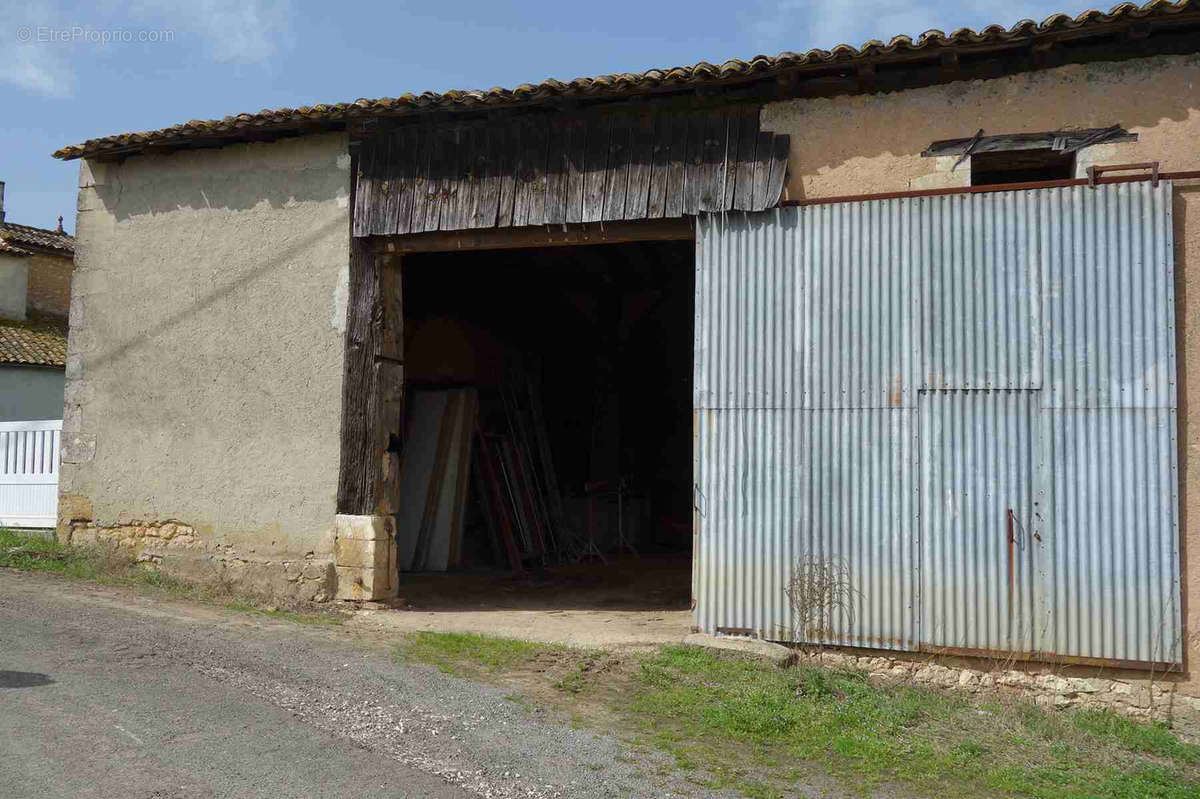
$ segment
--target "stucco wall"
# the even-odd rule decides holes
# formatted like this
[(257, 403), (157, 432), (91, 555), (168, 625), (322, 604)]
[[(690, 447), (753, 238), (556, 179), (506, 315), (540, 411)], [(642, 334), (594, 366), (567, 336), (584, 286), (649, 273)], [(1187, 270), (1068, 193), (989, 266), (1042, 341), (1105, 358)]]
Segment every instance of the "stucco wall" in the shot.
[(28, 256), (0, 254), (0, 318), (22, 320), (26, 318), (27, 305), (26, 301), (29, 275)]
[(787, 101), (767, 105), (762, 112), (762, 127), (791, 135), (790, 172), (787, 189), (790, 200), (970, 184), (969, 162), (949, 171), (956, 158), (924, 158), (919, 154), (934, 140), (970, 137), (981, 127), (987, 135), (1055, 130), (1062, 127), (1087, 128), (1119, 124), (1139, 135), (1139, 141), (1086, 148), (1078, 160), (1079, 172), (1092, 162), (1117, 163), (1158, 160), (1166, 170), (1196, 169), (1200, 158), (1195, 143), (1200, 127), (1200, 54), (1070, 66), (991, 80), (960, 82), (902, 92)]
[[(1200, 170), (1200, 55), (1153, 58), (1109, 64), (1080, 65), (993, 80), (963, 82), (893, 94), (790, 101), (767, 106), (763, 113), (764, 128), (791, 133), (789, 196), (794, 200), (969, 184), (969, 163), (950, 173), (951, 159), (922, 158), (919, 153), (934, 140), (972, 136), (980, 127), (988, 134), (1047, 131), (1063, 127), (1101, 127), (1119, 123), (1139, 136), (1139, 141), (1088, 148), (1077, 160), (1080, 175), (1088, 164), (1159, 161), (1164, 171)], [(1192, 406), (1200, 410), (1200, 181), (1176, 183), (1174, 213), (1179, 388), (1177, 422), (1180, 447), (1181, 519), (1185, 626), (1188, 671), (1179, 689), (1200, 696), (1200, 420), (1189, 416)]]
[(9, 365), (0, 365), (0, 422), (62, 419), (63, 410), (64, 374), (61, 368)]
[(348, 261), (349, 156), (345, 136), (336, 134), (165, 155), (138, 156), (121, 163), (82, 164), (68, 357), (59, 535), (108, 533), (128, 540), (172, 540), (180, 547), (220, 552), (251, 562), (290, 563), (329, 556), (332, 540), (339, 455), (340, 406)]
[(28, 306), (35, 310), (59, 316), (67, 316), (70, 299), (70, 285), (73, 266), (72, 258), (38, 253), (27, 259), (29, 263)]

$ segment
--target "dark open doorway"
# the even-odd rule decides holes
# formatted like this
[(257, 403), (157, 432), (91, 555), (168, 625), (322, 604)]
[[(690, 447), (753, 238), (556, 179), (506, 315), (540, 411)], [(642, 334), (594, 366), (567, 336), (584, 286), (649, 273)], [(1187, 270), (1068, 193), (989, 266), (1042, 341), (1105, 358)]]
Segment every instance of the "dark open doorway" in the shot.
[[(612, 607), (686, 607), (690, 599), (692, 458), (691, 426), (694, 296), (694, 245), (689, 240), (405, 255), (402, 263), (405, 329), (406, 437), (398, 526), (402, 597), (417, 606)], [(438, 513), (450, 513), (448, 525), (428, 521)], [(432, 488), (424, 469), (439, 475)]]

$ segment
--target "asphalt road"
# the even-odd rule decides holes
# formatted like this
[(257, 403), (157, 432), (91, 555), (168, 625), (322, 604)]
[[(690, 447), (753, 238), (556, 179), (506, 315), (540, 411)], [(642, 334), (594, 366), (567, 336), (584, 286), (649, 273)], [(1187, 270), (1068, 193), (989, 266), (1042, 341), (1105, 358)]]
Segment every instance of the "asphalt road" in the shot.
[(199, 797), (606, 797), (694, 795), (702, 789), (673, 775), (654, 755), (632, 753), (617, 740), (574, 729), (525, 710), (495, 688), (449, 677), (427, 667), (399, 665), (390, 656), (391, 641), (370, 640), (342, 628), (321, 628), (253, 616), (204, 605), (151, 599), (130, 591), (0, 569), (0, 796), (10, 799), (65, 797), (188, 799)]

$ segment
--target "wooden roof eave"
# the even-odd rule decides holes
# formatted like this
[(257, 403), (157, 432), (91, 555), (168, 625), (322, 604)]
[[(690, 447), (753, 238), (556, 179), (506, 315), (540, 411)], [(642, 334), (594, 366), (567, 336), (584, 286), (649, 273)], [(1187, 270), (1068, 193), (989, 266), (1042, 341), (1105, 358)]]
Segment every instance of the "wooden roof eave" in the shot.
[[(209, 135), (181, 135), (179, 141), (146, 143), (130, 142), (81, 156), (96, 161), (120, 160), (132, 154), (209, 148), (349, 129), (352, 135), (361, 135), (368, 127), (389, 121), (420, 122), (513, 114), (565, 105), (575, 108), (704, 95), (722, 103), (769, 102), (794, 98), (902, 90), (979, 77), (994, 77), (1100, 58), (1068, 58), (1060, 63), (1046, 63), (1046, 54), (1082, 41), (1090, 42), (1092, 54), (1113, 61), (1163, 53), (1200, 51), (1200, 24), (1194, 15), (1115, 21), (1102, 26), (1037, 33), (991, 41), (947, 43), (937, 47), (920, 46), (864, 55), (847, 52), (829, 60), (772, 66), (741, 76), (664, 82), (640, 87), (617, 86), (580, 93), (538, 92), (527, 97), (496, 103), (466, 97), (460, 105), (403, 106), (386, 110), (349, 108), (339, 115), (323, 119), (306, 119), (216, 131)], [(1010, 64), (989, 74), (984, 70), (963, 69), (962, 64), (1007, 54), (1026, 57), (1026, 65)], [(1188, 39), (1178, 47), (1157, 48), (1148, 40), (1178, 33)], [(892, 80), (895, 74), (918, 67), (926, 68), (925, 74)], [(1112, 37), (1129, 40), (1125, 50), (1112, 50)], [(959, 66), (948, 70), (942, 59), (952, 53)], [(856, 77), (865, 71), (873, 73), (873, 81), (865, 82)]]

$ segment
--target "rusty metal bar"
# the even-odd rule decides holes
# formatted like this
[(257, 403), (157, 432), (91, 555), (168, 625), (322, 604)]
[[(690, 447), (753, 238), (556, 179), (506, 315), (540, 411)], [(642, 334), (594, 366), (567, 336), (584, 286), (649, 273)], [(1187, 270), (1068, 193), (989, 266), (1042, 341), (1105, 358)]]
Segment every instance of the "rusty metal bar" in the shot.
[[(783, 201), (779, 206), (788, 207), (822, 205), (878, 200), (1006, 192), (1052, 188), (1152, 181), (1152, 175), (1123, 175), (1108, 177), (1097, 177), (1094, 184), (1089, 184), (1088, 178), (1078, 178), (1048, 181), (1042, 181), (918, 190), (912, 190), (854, 195), (847, 195)], [(1185, 180), (1200, 179), (1200, 170), (1158, 173), (1158, 180)]]
[(1183, 673), (1183, 664), (1166, 661), (1138, 661), (1122, 659), (1064, 655), (1040, 650), (1022, 651), (1000, 650), (921, 644), (918, 651), (923, 654), (1008, 660), (1016, 662), (1038, 662), (1054, 665), (1067, 665), (1114, 668), (1171, 673)]
[(1097, 180), (1103, 173), (1140, 170), (1149, 170), (1152, 185), (1157, 186), (1160, 177), (1158, 161), (1145, 162), (1109, 165), (1094, 165), (1087, 168), (1088, 187), (1095, 188)]

